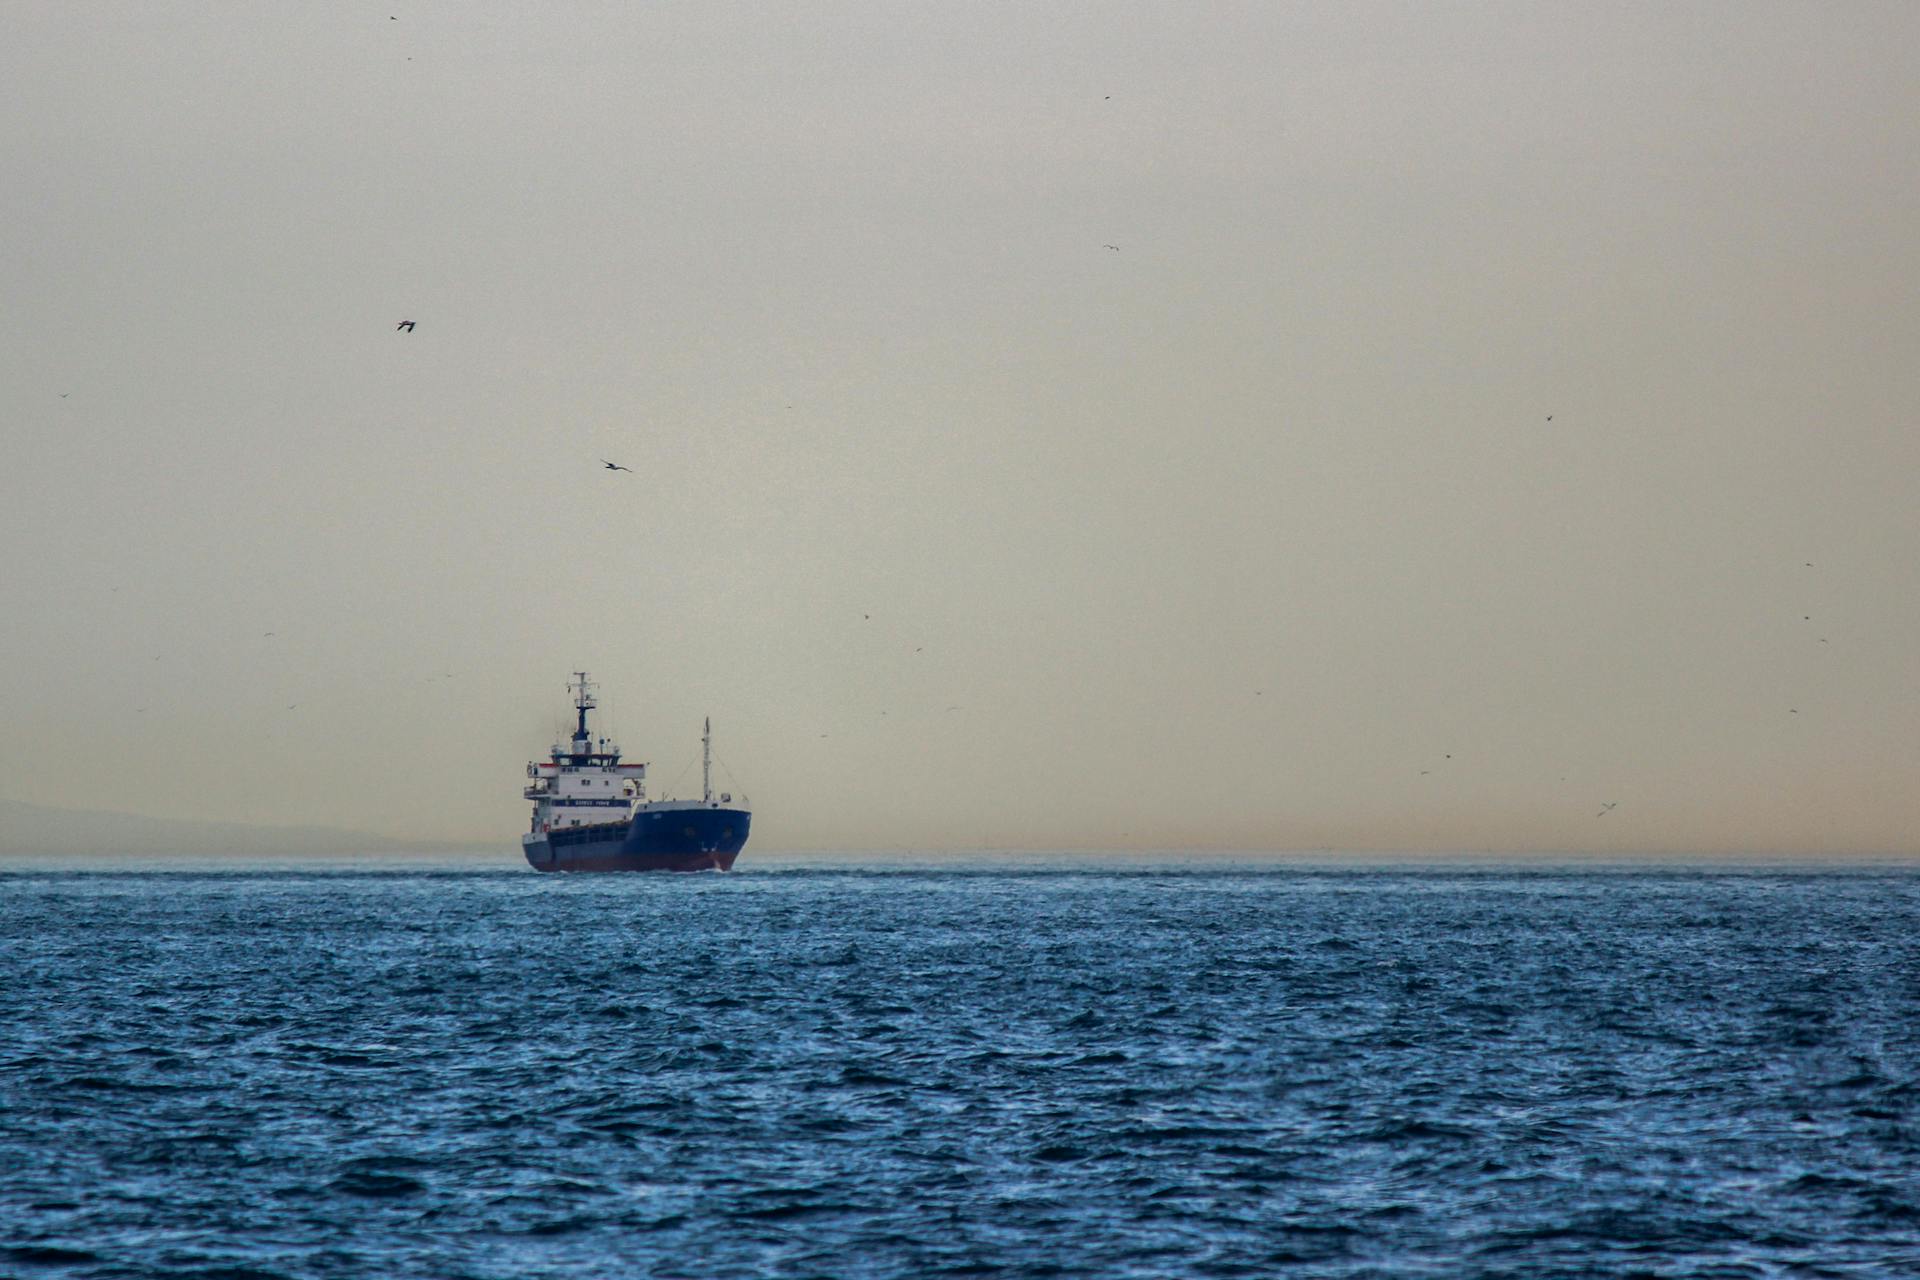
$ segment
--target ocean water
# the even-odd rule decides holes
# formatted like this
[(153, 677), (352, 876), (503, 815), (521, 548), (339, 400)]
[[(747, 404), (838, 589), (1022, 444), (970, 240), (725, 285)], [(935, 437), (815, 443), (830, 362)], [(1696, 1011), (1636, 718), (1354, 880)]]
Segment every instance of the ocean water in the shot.
[(1461, 868), (1410, 870), (1058, 861), (1042, 866), (756, 864), (750, 850), (733, 876), (540, 877), (520, 870), (34, 871), (0, 875), (0, 1275), (131, 1277), (1035, 1277), (1920, 1276), (1920, 873)]

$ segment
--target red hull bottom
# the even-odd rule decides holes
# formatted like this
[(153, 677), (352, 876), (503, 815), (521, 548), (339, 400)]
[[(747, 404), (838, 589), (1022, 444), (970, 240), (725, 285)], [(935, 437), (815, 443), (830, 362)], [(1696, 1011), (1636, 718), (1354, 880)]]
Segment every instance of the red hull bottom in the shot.
[(544, 872), (638, 872), (655, 871), (684, 872), (714, 870), (730, 871), (738, 853), (707, 852), (684, 854), (589, 854), (574, 858), (563, 851), (558, 862), (528, 860), (536, 870)]

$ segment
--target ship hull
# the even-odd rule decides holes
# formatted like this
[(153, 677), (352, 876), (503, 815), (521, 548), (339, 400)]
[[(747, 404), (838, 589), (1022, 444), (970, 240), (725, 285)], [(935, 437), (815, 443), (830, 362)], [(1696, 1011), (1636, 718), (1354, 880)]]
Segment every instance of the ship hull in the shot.
[(643, 810), (627, 821), (534, 833), (523, 837), (523, 851), (529, 865), (541, 872), (585, 872), (730, 870), (748, 835), (752, 815), (745, 810), (702, 806), (679, 809)]

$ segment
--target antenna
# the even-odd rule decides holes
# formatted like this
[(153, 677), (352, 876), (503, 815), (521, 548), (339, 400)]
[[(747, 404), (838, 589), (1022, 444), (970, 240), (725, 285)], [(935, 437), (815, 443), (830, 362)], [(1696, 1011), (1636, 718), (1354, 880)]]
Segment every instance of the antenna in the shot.
[(704, 720), (703, 733), (703, 755), (702, 759), (703, 773), (703, 803), (711, 806), (713, 798), (711, 783), (711, 754), (710, 745), (711, 731), (710, 716)]

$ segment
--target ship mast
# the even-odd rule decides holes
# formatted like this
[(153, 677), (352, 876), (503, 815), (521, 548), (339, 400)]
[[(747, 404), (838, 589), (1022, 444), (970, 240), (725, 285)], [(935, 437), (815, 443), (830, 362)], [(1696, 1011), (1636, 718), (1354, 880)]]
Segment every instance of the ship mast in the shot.
[(703, 731), (703, 803), (711, 806), (713, 799), (710, 776), (711, 762), (710, 739), (711, 733), (710, 716), (704, 720)]
[[(577, 691), (576, 704), (578, 716), (578, 724), (574, 738), (577, 743), (588, 742), (588, 733), (586, 725), (586, 713), (597, 706), (592, 694), (593, 685), (588, 679), (588, 674), (584, 671), (573, 672), (577, 679), (568, 683), (569, 691)], [(583, 753), (587, 748), (578, 747), (575, 753)]]

